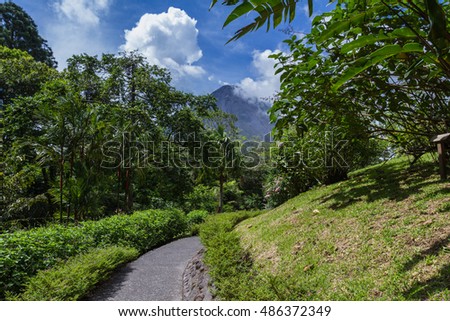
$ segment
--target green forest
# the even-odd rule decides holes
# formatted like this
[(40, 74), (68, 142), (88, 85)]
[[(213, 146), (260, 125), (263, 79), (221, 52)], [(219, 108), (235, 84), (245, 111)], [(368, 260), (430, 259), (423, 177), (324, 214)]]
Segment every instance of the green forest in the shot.
[[(426, 158), (432, 169), (425, 172), (424, 181), (439, 172), (436, 147), (430, 140), (436, 135), (450, 132), (450, 4), (448, 0), (332, 0), (333, 8), (311, 18), (311, 30), (306, 34), (297, 31), (291, 24), (299, 15), (296, 0), (222, 1), (212, 0), (211, 11), (220, 6), (231, 9), (223, 28), (245, 22), (229, 41), (235, 41), (258, 29), (276, 29), (283, 26), (289, 51), (275, 53), (272, 57), (276, 62), (274, 73), (280, 76), (281, 85), (268, 114), (274, 126), (272, 141), (251, 141), (239, 135), (235, 116), (221, 111), (212, 95), (194, 95), (174, 88), (169, 70), (149, 63), (138, 51), (93, 56), (85, 54), (71, 56), (63, 70), (58, 69), (52, 50), (41, 36), (32, 17), (13, 1), (0, 4), (0, 108), (1, 115), (0, 299), (20, 299), (17, 295), (29, 293), (28, 279), (71, 258), (102, 248), (118, 254), (117, 265), (179, 237), (198, 233), (204, 220), (212, 220), (223, 212), (270, 210), (305, 192), (348, 180), (354, 171), (402, 156), (412, 170)], [(314, 0), (305, 1), (310, 17), (314, 12)], [(262, 292), (258, 298), (278, 299), (276, 294)], [(84, 289), (70, 297), (61, 296), (57, 299), (78, 299)], [(238, 290), (239, 299), (249, 299)], [(342, 295), (331, 298), (360, 298)]]

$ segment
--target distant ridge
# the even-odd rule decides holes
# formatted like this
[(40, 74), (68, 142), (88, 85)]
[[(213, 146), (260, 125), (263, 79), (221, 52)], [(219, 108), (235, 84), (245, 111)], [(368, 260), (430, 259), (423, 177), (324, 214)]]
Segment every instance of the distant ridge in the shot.
[(241, 130), (240, 134), (244, 136), (248, 139), (255, 139), (262, 140), (266, 134), (270, 133), (273, 127), (270, 123), (267, 111), (271, 106), (266, 102), (253, 98), (245, 97), (241, 94), (241, 90), (238, 86), (224, 85), (211, 94), (217, 99), (217, 104), (220, 109), (228, 113), (236, 115), (238, 119), (236, 126)]

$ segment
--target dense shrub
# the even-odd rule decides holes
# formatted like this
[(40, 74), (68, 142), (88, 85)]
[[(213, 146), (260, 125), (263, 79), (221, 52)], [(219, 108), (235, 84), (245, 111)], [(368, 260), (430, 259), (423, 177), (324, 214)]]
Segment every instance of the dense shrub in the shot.
[(312, 127), (305, 133), (298, 133), (296, 128), (287, 129), (283, 137), (272, 155), (272, 160), (275, 166), (271, 169), (269, 174), (266, 178), (265, 192), (266, 208), (273, 208), (298, 195), (316, 186), (327, 185), (346, 180), (349, 172), (378, 162), (385, 155), (386, 143), (371, 138), (354, 128), (349, 133), (347, 127), (333, 126), (331, 124), (322, 129)]
[(93, 288), (95, 284), (108, 278), (111, 272), (121, 264), (128, 262), (136, 258), (140, 254), (135, 248), (113, 247), (95, 249), (88, 252), (71, 258), (66, 262), (61, 263), (48, 270), (41, 271), (35, 276), (30, 279), (25, 288), (25, 292), (17, 297), (7, 298), (12, 300), (35, 301), (74, 301), (84, 296)]
[(183, 207), (186, 212), (189, 212), (193, 210), (199, 210), (197, 209), (205, 210), (210, 213), (216, 212), (218, 204), (218, 193), (216, 188), (210, 187), (200, 184), (195, 186), (193, 191), (186, 197), (186, 201), (184, 207)]
[(189, 212), (187, 215), (187, 222), (189, 230), (191, 235), (197, 235), (199, 232), (199, 226), (205, 221), (209, 214), (207, 211), (203, 210), (196, 210)]
[(187, 231), (187, 224), (185, 216), (180, 210), (149, 210), (127, 215), (118, 215), (101, 220), (84, 222), (78, 226), (66, 227), (59, 225), (0, 235), (0, 299), (4, 298), (6, 292), (19, 293), (27, 277), (35, 275), (37, 271), (47, 269), (53, 266), (58, 262), (96, 247), (105, 247), (115, 245), (135, 248), (141, 253), (157, 246), (165, 243)]
[(187, 214), (187, 219), (188, 225), (199, 224), (203, 223), (208, 216), (208, 212), (204, 210), (194, 210)]

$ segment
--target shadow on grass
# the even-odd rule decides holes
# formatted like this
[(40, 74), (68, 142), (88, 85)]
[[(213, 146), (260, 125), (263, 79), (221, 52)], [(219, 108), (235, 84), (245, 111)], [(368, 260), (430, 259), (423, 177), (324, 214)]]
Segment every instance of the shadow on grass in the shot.
[(447, 290), (450, 290), (450, 264), (447, 264), (439, 270), (438, 275), (432, 278), (422, 282), (417, 282), (412, 285), (408, 290), (403, 293), (405, 297), (409, 300), (427, 300), (431, 298), (433, 294)]
[[(407, 290), (403, 293), (406, 298), (410, 300), (427, 300), (434, 294), (446, 290), (450, 290), (450, 263), (441, 268), (436, 276), (424, 281), (416, 282)], [(434, 255), (438, 255), (441, 250), (448, 247), (450, 244), (450, 234), (449, 236), (436, 241), (429, 247), (414, 256), (403, 265), (402, 272), (405, 272), (412, 269), (416, 265), (427, 258), (427, 256)]]
[[(319, 199), (322, 204), (329, 201), (333, 201), (329, 207), (334, 210), (344, 209), (354, 203), (362, 200), (362, 197), (367, 197), (366, 202), (372, 202), (384, 199), (395, 201), (401, 201), (407, 198), (411, 195), (421, 192), (423, 188), (440, 182), (439, 179), (423, 181), (436, 173), (436, 165), (432, 163), (426, 162), (424, 163), (416, 163), (413, 167), (407, 168), (401, 163), (387, 164), (382, 165), (364, 172), (356, 176), (352, 177), (351, 181), (346, 184), (350, 188), (343, 190), (338, 188), (335, 193)], [(450, 193), (450, 188), (447, 189), (441, 193)]]
[(428, 256), (431, 255), (437, 255), (441, 250), (449, 245), (450, 245), (450, 235), (448, 235), (448, 236), (435, 242), (428, 248), (422, 251), (414, 256), (404, 264), (402, 268), (403, 272), (410, 270), (417, 264)]

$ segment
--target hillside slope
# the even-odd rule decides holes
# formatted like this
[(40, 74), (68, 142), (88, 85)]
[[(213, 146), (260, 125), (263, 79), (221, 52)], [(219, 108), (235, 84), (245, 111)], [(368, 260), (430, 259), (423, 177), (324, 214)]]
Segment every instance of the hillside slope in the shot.
[[(240, 240), (242, 255), (251, 266), (242, 273), (255, 281), (244, 281), (235, 275), (233, 283), (242, 282), (243, 286), (233, 285), (232, 293), (221, 291), (228, 299), (330, 300), (450, 300), (450, 181), (442, 182), (436, 174), (438, 164), (430, 157), (420, 161), (414, 168), (410, 168), (406, 159), (398, 159), (352, 173), (348, 181), (315, 189), (300, 195), (277, 208), (256, 217), (241, 222), (234, 231)], [(226, 284), (226, 274), (222, 273), (225, 277), (218, 285)]]

